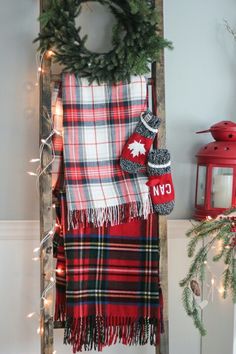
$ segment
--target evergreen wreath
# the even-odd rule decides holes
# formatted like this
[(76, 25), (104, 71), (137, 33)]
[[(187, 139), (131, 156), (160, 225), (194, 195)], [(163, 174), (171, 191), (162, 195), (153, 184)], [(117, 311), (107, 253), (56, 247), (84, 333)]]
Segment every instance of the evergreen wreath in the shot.
[(117, 21), (112, 30), (113, 34), (112, 39), (113, 48), (108, 53), (97, 53), (89, 51), (86, 47), (86, 42), (87, 36), (80, 38), (80, 33), (81, 27), (76, 27), (75, 19), (80, 13), (82, 3), (89, 2), (86, 0), (52, 0), (47, 10), (43, 12), (39, 19), (41, 26), (41, 31), (35, 41), (40, 41), (39, 49), (43, 52), (49, 50), (54, 52), (53, 60), (63, 65), (65, 71), (78, 74), (82, 77), (87, 77), (91, 83), (95, 80), (99, 82), (116, 82), (129, 79), (131, 75), (141, 75), (146, 73), (150, 70), (148, 64), (157, 60), (160, 52), (165, 47), (172, 48), (171, 42), (167, 41), (158, 34), (158, 18), (157, 13), (147, 0), (91, 0), (107, 6), (115, 17)]
[[(197, 299), (201, 294), (199, 283), (201, 284), (205, 279), (206, 267), (210, 252), (212, 248), (216, 248), (216, 252), (212, 259), (215, 262), (223, 261), (225, 268), (222, 274), (222, 286), (223, 298), (226, 298), (230, 291), (234, 303), (236, 303), (236, 209), (232, 209), (228, 210), (223, 214), (215, 219), (210, 218), (195, 225), (186, 234), (190, 239), (188, 246), (188, 256), (192, 258), (192, 262), (185, 278), (181, 280), (180, 285), (183, 289), (182, 297), (183, 305), (187, 314), (192, 318), (195, 325), (203, 337), (207, 333), (202, 320), (201, 315), (202, 308)], [(217, 244), (219, 242), (222, 244), (219, 250)]]

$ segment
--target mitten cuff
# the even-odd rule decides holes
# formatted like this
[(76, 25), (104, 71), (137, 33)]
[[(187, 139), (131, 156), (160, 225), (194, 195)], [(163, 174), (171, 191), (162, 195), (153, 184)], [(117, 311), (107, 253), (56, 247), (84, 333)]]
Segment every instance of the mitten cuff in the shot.
[(161, 175), (166, 174), (171, 172), (171, 165), (170, 154), (168, 150), (166, 149), (158, 149), (150, 152), (148, 158), (148, 171), (149, 175)]
[(148, 138), (154, 138), (156, 135), (158, 131), (158, 127), (160, 126), (160, 118), (154, 115), (153, 114), (150, 110), (148, 110), (140, 114), (140, 121), (137, 126), (136, 131), (138, 133)]

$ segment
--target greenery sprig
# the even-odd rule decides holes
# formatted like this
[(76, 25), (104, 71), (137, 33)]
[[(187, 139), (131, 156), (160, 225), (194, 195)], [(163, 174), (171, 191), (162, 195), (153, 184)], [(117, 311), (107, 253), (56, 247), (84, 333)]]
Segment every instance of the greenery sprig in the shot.
[(147, 0), (97, 0), (100, 4), (108, 6), (118, 22), (112, 29), (113, 35), (112, 42), (113, 46), (112, 50), (106, 53), (96, 53), (89, 51), (86, 47), (86, 42), (87, 36), (80, 37), (81, 26), (76, 27), (75, 20), (80, 13), (82, 3), (88, 2), (85, 0), (52, 0), (48, 9), (41, 15), (39, 19), (41, 23), (41, 31), (35, 41), (40, 41), (39, 50), (43, 52), (52, 49), (54, 53), (53, 60), (63, 65), (65, 71), (71, 72), (88, 78), (90, 82), (95, 80), (99, 82), (116, 82), (129, 79), (131, 75), (140, 75), (149, 72), (149, 62), (157, 61), (161, 50), (166, 47), (172, 48), (171, 43), (158, 34), (158, 18), (156, 10), (155, 11)]
[(201, 318), (201, 307), (197, 300), (195, 289), (193, 286), (194, 283), (198, 284), (198, 282), (202, 283), (205, 279), (206, 270), (206, 266), (209, 256), (210, 251), (219, 241), (221, 244), (221, 249), (211, 258), (215, 262), (222, 261), (225, 267), (222, 275), (223, 281), (223, 298), (227, 297), (229, 292), (231, 293), (233, 302), (236, 302), (236, 229), (235, 222), (236, 218), (235, 209), (231, 209), (215, 219), (210, 218), (194, 225), (187, 233), (186, 236), (190, 239), (187, 250), (188, 256), (193, 259), (187, 274), (184, 279), (180, 282), (180, 286), (183, 287), (182, 300), (186, 313), (192, 318), (196, 327), (203, 336), (207, 333)]

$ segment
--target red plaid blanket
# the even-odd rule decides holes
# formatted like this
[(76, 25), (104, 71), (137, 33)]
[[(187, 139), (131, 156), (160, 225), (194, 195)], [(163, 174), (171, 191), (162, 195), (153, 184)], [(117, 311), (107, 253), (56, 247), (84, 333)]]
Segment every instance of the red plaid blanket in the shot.
[(159, 281), (159, 248), (158, 243), (156, 217), (151, 215), (147, 221), (140, 220), (116, 226), (71, 230), (66, 233), (65, 241), (67, 286), (66, 290), (67, 306), (67, 318), (65, 336), (65, 341), (73, 346), (74, 352), (78, 351), (96, 349), (101, 350), (105, 346), (113, 344), (119, 341), (123, 344), (130, 345), (138, 344), (142, 345), (149, 342), (153, 345), (158, 344), (161, 330), (161, 311)]
[(57, 194), (56, 213), (56, 224), (55, 231), (53, 239), (53, 253), (56, 260), (56, 289), (55, 306), (55, 310), (54, 317), (55, 321), (64, 322), (66, 319), (66, 265), (64, 244), (65, 230), (65, 224), (63, 221), (65, 217), (64, 213), (66, 209), (65, 200), (65, 194), (61, 192)]
[(61, 209), (58, 213), (61, 225), (65, 232), (64, 237), (65, 256), (63, 246), (58, 243), (57, 264), (57, 269), (63, 269), (62, 273), (57, 274), (57, 286), (55, 320), (66, 321), (64, 341), (73, 346), (73, 352), (94, 349), (102, 350), (103, 347), (114, 344), (118, 341), (127, 345), (143, 345), (147, 343), (158, 345), (163, 327), (162, 322), (162, 297), (159, 282), (159, 241), (157, 231), (157, 218), (156, 214), (151, 214), (147, 220), (136, 220), (116, 226), (94, 228), (90, 227), (67, 230), (66, 210), (63, 194), (61, 194)]
[(95, 226), (100, 226), (109, 224), (114, 225), (138, 217), (146, 219), (152, 210), (152, 205), (146, 184), (147, 178), (145, 174), (133, 175), (126, 174), (121, 168), (119, 161), (125, 142), (135, 129), (142, 111), (146, 110), (147, 104), (146, 82), (144, 77), (133, 77), (130, 83), (106, 84), (99, 85), (95, 83), (89, 85), (87, 79), (77, 77), (73, 74), (65, 73), (63, 77), (62, 92), (64, 116), (63, 122), (64, 128), (64, 146), (65, 180), (68, 209), (69, 224), (74, 227), (91, 223)]
[[(66, 286), (66, 274), (65, 267), (66, 269), (65, 261), (65, 257), (64, 244), (61, 242), (65, 240), (61, 237), (61, 241), (57, 244), (56, 248), (57, 248), (55, 256), (57, 260), (56, 267), (56, 288), (55, 309), (54, 317), (55, 321), (65, 322), (66, 318), (66, 292), (65, 294)], [(54, 239), (54, 244), (56, 241), (54, 237)]]

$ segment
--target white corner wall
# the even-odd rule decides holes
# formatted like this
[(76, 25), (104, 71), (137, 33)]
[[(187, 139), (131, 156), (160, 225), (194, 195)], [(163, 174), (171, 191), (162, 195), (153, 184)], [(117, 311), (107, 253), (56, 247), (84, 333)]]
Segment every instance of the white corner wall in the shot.
[(223, 20), (227, 19), (231, 26), (236, 29), (236, 0), (201, 0), (197, 1), (187, 0), (180, 0), (176, 1), (164, 0), (165, 26), (165, 37), (173, 41), (174, 47), (173, 51), (166, 50), (166, 73), (166, 108), (167, 130), (167, 145), (172, 154), (173, 171), (176, 190), (176, 207), (170, 218), (176, 219), (187, 218), (193, 214), (195, 187), (195, 155), (201, 145), (212, 140), (210, 135), (195, 135), (195, 131), (204, 130), (216, 122), (223, 120), (231, 120), (236, 121), (235, 101), (236, 95), (236, 42), (226, 30)]
[(31, 44), (37, 34), (38, 28), (37, 20), (39, 8), (39, 1), (35, 0), (22, 0), (18, 1), (14, 0), (0, 0), (0, 51), (1, 55), (0, 64), (0, 75), (1, 79), (0, 92), (0, 104), (1, 108), (0, 129), (0, 161), (1, 165), (0, 190), (0, 219), (13, 220), (38, 219), (38, 205), (37, 194), (35, 186), (35, 179), (26, 174), (26, 172), (35, 168), (35, 166), (30, 166), (29, 161), (32, 157), (38, 157), (38, 127), (39, 123), (38, 116), (38, 90), (35, 86), (37, 71), (35, 45)]

